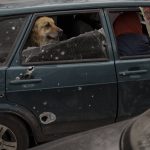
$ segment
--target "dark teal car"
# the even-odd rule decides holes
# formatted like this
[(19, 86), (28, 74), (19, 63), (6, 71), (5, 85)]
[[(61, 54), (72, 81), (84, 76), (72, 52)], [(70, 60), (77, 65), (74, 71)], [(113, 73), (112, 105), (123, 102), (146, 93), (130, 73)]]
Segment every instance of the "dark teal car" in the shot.
[[(0, 5), (0, 150), (24, 150), (33, 143), (40, 143), (52, 140), (70, 134), (108, 124), (131, 117), (143, 112), (150, 107), (150, 54), (149, 43), (144, 44), (144, 52), (138, 52), (134, 46), (132, 56), (120, 53), (120, 48), (118, 44), (116, 33), (121, 28), (114, 28), (115, 20), (121, 15), (130, 13), (136, 15), (138, 19), (140, 28), (138, 28), (140, 35), (148, 40), (150, 31), (149, 24), (149, 13), (150, 0), (114, 0), (116, 1), (106, 0), (29, 0), (25, 1), (19, 0), (1, 0)], [(34, 31), (35, 22), (42, 17), (51, 17), (56, 28), (63, 30), (63, 34), (57, 39), (48, 36), (48, 38), (56, 42), (38, 46), (33, 44), (31, 37)], [(126, 42), (131, 45), (136, 43), (142, 47), (143, 43), (135, 39), (133, 42)], [(41, 30), (46, 32), (47, 28), (52, 28), (50, 24), (45, 24)], [(131, 29), (127, 26), (130, 20), (128, 20), (122, 26), (127, 25), (126, 29)], [(136, 30), (136, 24), (131, 30)], [(128, 15), (129, 18), (133, 15)]]

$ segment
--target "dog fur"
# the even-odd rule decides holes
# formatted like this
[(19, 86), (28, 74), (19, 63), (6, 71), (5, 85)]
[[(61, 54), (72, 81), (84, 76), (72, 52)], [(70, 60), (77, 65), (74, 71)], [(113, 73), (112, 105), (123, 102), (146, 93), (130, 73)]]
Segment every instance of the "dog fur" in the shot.
[(63, 30), (56, 26), (54, 20), (50, 17), (48, 17), (44, 16), (46, 17), (41, 17), (37, 19), (32, 30), (31, 37), (31, 42), (32, 46), (36, 46), (40, 47), (47, 44), (52, 43), (57, 43), (55, 42), (59, 41), (59, 37), (61, 34)]

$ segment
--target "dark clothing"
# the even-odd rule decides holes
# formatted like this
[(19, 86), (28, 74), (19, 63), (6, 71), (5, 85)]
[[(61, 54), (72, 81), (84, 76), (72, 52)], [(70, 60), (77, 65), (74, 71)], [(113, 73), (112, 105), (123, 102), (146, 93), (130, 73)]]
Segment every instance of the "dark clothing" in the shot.
[(120, 56), (126, 56), (141, 55), (147, 54), (149, 53), (150, 55), (150, 49), (149, 40), (146, 35), (141, 34), (129, 33), (128, 34), (124, 34), (119, 36), (117, 36), (117, 40), (118, 50)]

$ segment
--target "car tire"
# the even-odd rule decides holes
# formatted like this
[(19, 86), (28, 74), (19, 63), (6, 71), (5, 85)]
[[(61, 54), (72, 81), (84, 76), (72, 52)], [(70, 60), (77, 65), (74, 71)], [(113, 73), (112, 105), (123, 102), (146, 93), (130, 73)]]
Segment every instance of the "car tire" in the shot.
[(0, 150), (26, 150), (29, 144), (29, 139), (28, 132), (25, 126), (22, 121), (18, 118), (12, 115), (4, 114), (0, 114)]

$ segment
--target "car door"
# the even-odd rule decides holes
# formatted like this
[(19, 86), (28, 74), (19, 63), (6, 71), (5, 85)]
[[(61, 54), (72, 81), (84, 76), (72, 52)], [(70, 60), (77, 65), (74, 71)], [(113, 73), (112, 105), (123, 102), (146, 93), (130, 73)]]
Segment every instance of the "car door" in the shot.
[[(77, 131), (84, 130), (101, 125), (114, 122), (116, 116), (117, 104), (117, 92), (116, 77), (113, 56), (112, 51), (104, 18), (103, 17), (103, 13), (101, 10), (100, 14), (99, 19), (105, 31), (106, 39), (107, 43), (107, 56), (102, 58), (98, 57), (100, 48), (99, 46), (98, 51), (93, 55), (94, 50), (90, 50), (95, 47), (93, 40), (89, 40), (89, 36), (86, 36), (88, 40), (83, 45), (79, 39), (81, 51), (80, 53), (74, 60), (72, 56), (77, 54), (73, 50), (64, 57), (62, 57), (62, 60), (55, 59), (55, 61), (42, 61), (42, 59), (34, 59), (29, 63), (25, 62), (21, 62), (21, 52), (18, 51), (10, 67), (8, 68), (6, 76), (7, 78), (6, 84), (7, 92), (7, 96), (8, 100), (20, 105), (26, 107), (31, 110), (38, 119), (42, 126), (45, 133), (47, 134), (51, 133), (55, 134), (63, 132), (73, 132)], [(54, 19), (63, 18), (67, 15), (67, 17), (80, 15), (79, 11), (73, 13), (69, 12), (65, 12), (64, 15), (55, 14)], [(27, 32), (31, 31), (35, 20), (44, 14), (37, 14), (31, 23), (29, 28)], [(27, 33), (21, 46), (20, 45), (20, 50), (22, 50), (28, 37), (30, 33)], [(88, 10), (83, 13), (86, 14), (90, 14), (95, 13), (99, 15), (99, 10), (91, 11)], [(40, 50), (43, 54), (46, 49), (37, 48), (33, 48), (36, 52)], [(88, 55), (81, 54), (83, 49), (87, 51)], [(79, 55), (83, 57), (85, 56), (87, 59), (79, 59)], [(52, 14), (46, 14), (45, 12), (44, 16), (52, 16)], [(79, 37), (83, 40), (84, 33)], [(90, 42), (94, 45), (90, 45), (91, 49), (88, 47)], [(63, 55), (68, 52), (64, 52), (60, 54)], [(70, 38), (74, 42), (75, 38)], [(82, 47), (87, 45), (87, 47), (85, 48)], [(35, 63), (34, 60), (39, 60)]]
[[(127, 56), (120, 56), (118, 53), (119, 45), (118, 47), (116, 39), (114, 35), (114, 34), (112, 19), (111, 17), (118, 13), (122, 14), (125, 12), (132, 12), (136, 13), (140, 15), (140, 10), (137, 6), (132, 8), (121, 8), (117, 10), (114, 9), (108, 10), (109, 13), (105, 15), (110, 15), (114, 13), (110, 18), (107, 16), (108, 22), (110, 29), (110, 33), (114, 44), (113, 46), (114, 48), (115, 62), (117, 74), (118, 84), (118, 88), (119, 108), (118, 119), (128, 118), (132, 116), (134, 116), (143, 112), (150, 107), (150, 91), (149, 93), (150, 87), (150, 63), (149, 52), (145, 53), (146, 54)], [(144, 24), (141, 24), (144, 30), (142, 31), (145, 36), (147, 34), (143, 32), (146, 30), (144, 29), (146, 29)], [(134, 41), (133, 44), (134, 46)]]

